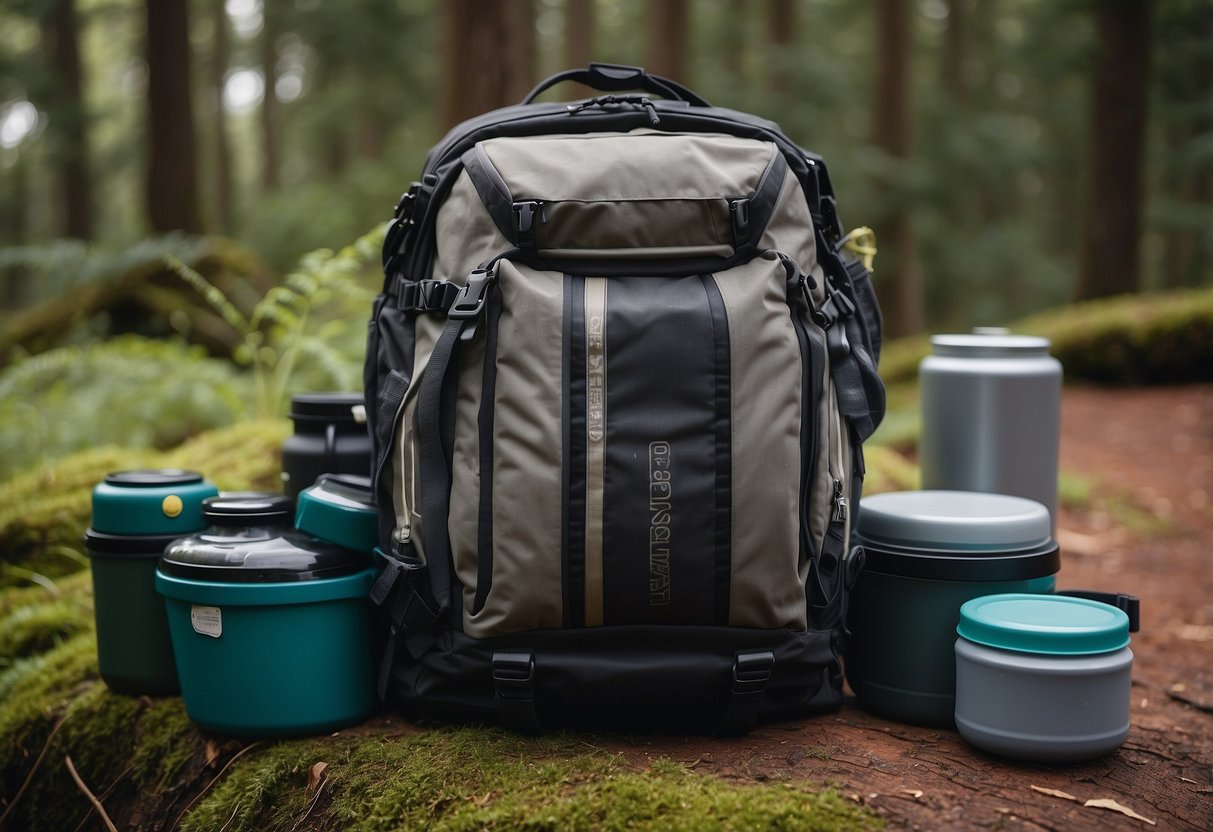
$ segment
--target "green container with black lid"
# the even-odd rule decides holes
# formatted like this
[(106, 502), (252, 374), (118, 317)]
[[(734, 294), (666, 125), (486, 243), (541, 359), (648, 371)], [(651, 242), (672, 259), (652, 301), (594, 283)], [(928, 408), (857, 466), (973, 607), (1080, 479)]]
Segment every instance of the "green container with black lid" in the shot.
[(169, 695), (179, 690), (164, 604), (155, 589), (156, 562), (169, 542), (204, 528), (202, 502), (218, 493), (217, 487), (197, 472), (178, 469), (151, 469), (114, 472), (95, 487), (92, 497), (92, 525), (85, 533), (85, 543), (92, 565), (99, 671), (105, 683), (116, 692), (134, 695)]
[(864, 549), (864, 564), (850, 597), (847, 620), (850, 634), (845, 655), (846, 677), (860, 705), (874, 713), (904, 722), (940, 726), (953, 726), (955, 703), (955, 637), (960, 607), (972, 598), (999, 593), (1053, 593), (1060, 564), (1058, 545), (1052, 540), (1050, 512), (1040, 503), (1020, 497), (960, 491), (910, 491), (864, 496), (856, 522), (856, 542)]
[(251, 737), (299, 736), (329, 731), (364, 720), (376, 706), (368, 593), (375, 576), (369, 554), (292, 528), (293, 504), (285, 494), (226, 494), (206, 501), (202, 509), (208, 528), (168, 546), (157, 569), (156, 588), (165, 599), (185, 707), (190, 718), (203, 727), (223, 733)]

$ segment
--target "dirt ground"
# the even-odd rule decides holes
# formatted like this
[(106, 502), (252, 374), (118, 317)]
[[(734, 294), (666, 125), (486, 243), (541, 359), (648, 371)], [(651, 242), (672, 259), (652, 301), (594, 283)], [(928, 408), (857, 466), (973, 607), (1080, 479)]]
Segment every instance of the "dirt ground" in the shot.
[[(1063, 470), (1097, 482), (1089, 509), (1063, 511), (1057, 534), (1063, 550), (1059, 586), (1131, 592), (1142, 599), (1142, 628), (1134, 637), (1132, 729), (1119, 752), (1091, 763), (1056, 766), (1022, 765), (984, 754), (965, 744), (955, 731), (906, 726), (868, 715), (850, 698), (840, 713), (763, 727), (736, 741), (652, 737), (608, 744), (638, 765), (661, 755), (692, 766), (698, 771), (741, 780), (795, 780), (832, 786), (884, 816), (892, 829), (1147, 829), (1213, 829), (1213, 386), (1161, 389), (1067, 389), (1063, 398), (1061, 461)], [(1106, 798), (1142, 816), (1139, 820), (1112, 809), (1083, 804)]]

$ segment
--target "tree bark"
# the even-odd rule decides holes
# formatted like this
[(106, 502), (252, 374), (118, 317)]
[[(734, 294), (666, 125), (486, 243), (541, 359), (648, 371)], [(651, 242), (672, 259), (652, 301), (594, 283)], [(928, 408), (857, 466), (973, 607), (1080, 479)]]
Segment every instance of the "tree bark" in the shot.
[(1137, 291), (1140, 287), (1140, 242), (1144, 193), (1144, 168), (1151, 40), (1151, 5), (1149, 0), (1107, 0), (1096, 5), (1098, 49), (1095, 65), (1093, 108), (1088, 154), (1090, 160), (1082, 253), (1077, 298), (1086, 299)]
[(966, 0), (946, 0), (946, 6), (948, 11), (940, 70), (942, 85), (954, 103), (960, 105), (966, 104), (968, 99), (968, 88), (965, 69), (967, 61), (967, 45), (966, 22), (967, 15)]
[(224, 91), (229, 59), (229, 23), (225, 7), (225, 0), (212, 0), (211, 7), (213, 26), (213, 37), (211, 63), (211, 90), (214, 113), (213, 127), (214, 131), (216, 222), (217, 229), (223, 233), (229, 233), (233, 226), (233, 192), (230, 144), (228, 138)]
[(594, 23), (593, 0), (566, 0), (566, 33), (564, 57), (565, 68), (574, 68), (585, 67), (593, 58), (593, 39)]
[(149, 157), (146, 190), (146, 208), (151, 229), (158, 232), (177, 230), (201, 233), (202, 229), (198, 207), (197, 165), (190, 83), (190, 53), (188, 27), (188, 0), (146, 0), (147, 26), (146, 52), (148, 69), (148, 117)]
[(73, 0), (54, 0), (47, 9), (41, 23), (54, 86), (47, 106), (55, 167), (57, 212), (60, 219), (61, 234), (85, 240), (92, 238), (91, 181), (89, 176), (86, 109), (83, 100), (78, 24)]
[[(912, 154), (913, 130), (911, 99), (912, 20), (910, 0), (876, 0), (876, 42), (877, 64), (873, 125), (874, 142), (895, 160), (908, 160)], [(878, 268), (889, 276), (881, 283), (892, 288), (891, 296), (886, 295), (886, 329), (891, 336), (915, 334), (925, 329), (924, 296), (921, 269), (917, 257), (915, 232), (908, 211), (898, 207), (878, 225), (878, 238), (882, 248), (891, 256), (882, 257)], [(887, 182), (881, 188), (888, 190)]]
[(766, 42), (776, 47), (774, 59), (768, 62), (768, 83), (771, 91), (782, 96), (788, 92), (789, 85), (788, 71), (789, 47), (795, 43), (797, 34), (796, 26), (797, 20), (795, 0), (768, 0), (766, 19)]
[(262, 144), (262, 159), (261, 182), (263, 193), (277, 190), (280, 184), (279, 163), (278, 110), (275, 88), (277, 81), (277, 53), (276, 49), (277, 27), (277, 11), (272, 0), (262, 0), (263, 25), (261, 35), (261, 59), (264, 84), (263, 97), (260, 109), (260, 120)]
[(649, 18), (646, 69), (651, 73), (685, 83), (688, 79), (687, 57), (688, 53), (688, 0), (653, 0), (648, 7)]
[(533, 85), (535, 72), (534, 12), (531, 0), (451, 0), (442, 5), (444, 29), (444, 54), (440, 114), (443, 125), (448, 128), (468, 118), (521, 100)]

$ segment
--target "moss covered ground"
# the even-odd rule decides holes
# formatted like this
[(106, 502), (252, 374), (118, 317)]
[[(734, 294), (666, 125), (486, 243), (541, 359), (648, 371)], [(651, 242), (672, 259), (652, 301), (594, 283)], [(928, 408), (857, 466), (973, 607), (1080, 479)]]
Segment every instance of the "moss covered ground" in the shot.
[(188, 720), (181, 698), (128, 697), (111, 693), (98, 676), (90, 575), (80, 538), (89, 520), (90, 489), (109, 471), (138, 467), (186, 467), (203, 471), (224, 490), (275, 487), (280, 466), (278, 451), (290, 425), (271, 421), (210, 432), (168, 453), (103, 448), (84, 452), (0, 485), (0, 561), (6, 569), (0, 591), (0, 829), (64, 832), (86, 827), (94, 811), (68, 771), (68, 759), (120, 828), (212, 830), (579, 829), (764, 829), (845, 830), (879, 828), (877, 817), (836, 793), (809, 784), (741, 782), (713, 778), (663, 760), (639, 769), (571, 734), (528, 739), (491, 728), (440, 728), (404, 733), (358, 731), (319, 738), (251, 744), (203, 733)]

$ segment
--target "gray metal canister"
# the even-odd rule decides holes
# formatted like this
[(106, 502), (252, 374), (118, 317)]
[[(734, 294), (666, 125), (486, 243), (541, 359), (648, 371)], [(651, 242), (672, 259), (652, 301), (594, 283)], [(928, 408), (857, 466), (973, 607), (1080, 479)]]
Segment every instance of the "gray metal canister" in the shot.
[(919, 366), (922, 425), (919, 453), (923, 488), (1001, 493), (1024, 497), (1046, 505), (1056, 529), (1058, 463), (1062, 367), (1049, 353), (1050, 343), (1047, 338), (1011, 335), (995, 330), (992, 334), (938, 335), (931, 338), (933, 351)]

